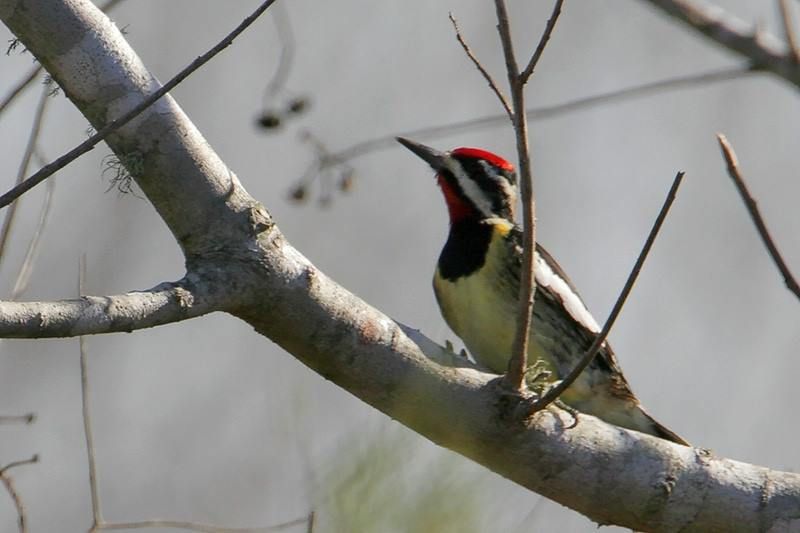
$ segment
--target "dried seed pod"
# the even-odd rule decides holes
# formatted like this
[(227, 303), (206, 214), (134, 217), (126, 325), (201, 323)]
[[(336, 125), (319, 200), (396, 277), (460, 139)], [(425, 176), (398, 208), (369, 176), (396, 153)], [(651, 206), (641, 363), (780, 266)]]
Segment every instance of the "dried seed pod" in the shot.
[(307, 187), (303, 184), (299, 184), (293, 188), (290, 192), (290, 199), (296, 202), (302, 202), (306, 200), (307, 194)]
[(282, 125), (282, 121), (281, 116), (277, 113), (273, 111), (265, 111), (257, 118), (257, 123), (261, 128), (266, 129), (276, 129)]

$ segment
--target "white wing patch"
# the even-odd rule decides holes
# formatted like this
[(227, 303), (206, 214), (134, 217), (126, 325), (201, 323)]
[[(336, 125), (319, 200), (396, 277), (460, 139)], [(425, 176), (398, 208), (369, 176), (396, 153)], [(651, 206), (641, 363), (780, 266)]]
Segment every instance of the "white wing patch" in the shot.
[(536, 284), (547, 287), (555, 293), (560, 299), (564, 307), (572, 318), (594, 333), (599, 333), (600, 327), (579, 297), (570, 287), (566, 281), (554, 272), (546, 262), (536, 252), (535, 257), (535, 266), (534, 271)]

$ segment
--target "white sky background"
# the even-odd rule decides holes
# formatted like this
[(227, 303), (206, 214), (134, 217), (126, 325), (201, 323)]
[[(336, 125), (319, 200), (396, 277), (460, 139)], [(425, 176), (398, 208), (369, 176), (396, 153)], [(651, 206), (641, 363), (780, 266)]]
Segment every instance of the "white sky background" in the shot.
[[(724, 456), (786, 470), (798, 470), (796, 417), (800, 304), (786, 289), (765, 252), (727, 175), (714, 135), (724, 131), (736, 149), (744, 172), (787, 262), (800, 274), (797, 160), (800, 106), (794, 87), (766, 75), (701, 88), (672, 92), (578, 112), (530, 125), (540, 241), (558, 258), (601, 323), (614, 302), (675, 173), (688, 173), (674, 208), (611, 337), (626, 375), (649, 412), (688, 440)], [(287, 192), (313, 158), (297, 133), (308, 128), (334, 151), (374, 137), (502, 112), (496, 101), (455, 40), (446, 12), (453, 9), (472, 48), (499, 79), (504, 80), (492, 2), (317, 2), (286, 2), (298, 44), (288, 87), (311, 98), (312, 109), (272, 135), (254, 129), (253, 122), (278, 59), (279, 45), (270, 14), (172, 94), (253, 196), (266, 205), (292, 243), (334, 279), (383, 311), (439, 340), (454, 339), (440, 317), (429, 283), (447, 229), (445, 209), (428, 168), (400, 146), (353, 160), (357, 187), (325, 208), (317, 206), (318, 188), (304, 207), (287, 202)], [(302, 516), (320, 499), (320, 481), (334, 466), (346, 444), (398, 425), (312, 372), (234, 318), (218, 314), (152, 330), (89, 339), (92, 402), (101, 495), (107, 521), (162, 517), (237, 526), (268, 525)], [(4, 415), (33, 411), (39, 416), (35, 425), (0, 427), (0, 463), (40, 453), (42, 463), (13, 471), (33, 532), (87, 530), (90, 512), (81, 418), (77, 341), (3, 341), (0, 359), (0, 410)], [(170, 234), (147, 201), (109, 191), (101, 174), (104, 145), (57, 174), (56, 202), (26, 300), (74, 297), (79, 255), (88, 254), (88, 293), (105, 294), (145, 288), (182, 276), (182, 258)], [(739, 59), (694, 35), (649, 7), (634, 1), (568, 2), (527, 94), (531, 106), (551, 104), (644, 82), (735, 65)], [(164, 82), (238, 24), (257, 2), (141, 1), (123, 3), (112, 16), (154, 74)], [(539, 497), (460, 458), (467, 482), (477, 484), (483, 505), (477, 514), (496, 531), (594, 532), (596, 525), (549, 501), (526, 518)], [(0, 165), (6, 189), (15, 176), (39, 90), (37, 85), (0, 120)], [(59, 94), (46, 120), (42, 151), (53, 159), (85, 138), (86, 120)], [(36, 220), (44, 187), (25, 195), (10, 248), (0, 271), (0, 294), (6, 298)], [(519, 57), (535, 46), (552, 4), (511, 2), (510, 8)], [(503, 126), (423, 141), (442, 149), (465, 145), (480, 146), (515, 159), (511, 127)], [(774, 2), (717, 2), (745, 20), (759, 20), (779, 36)], [(29, 54), (0, 57), (0, 95), (32, 64)], [(0, 493), (0, 531), (15, 531), (15, 514), (8, 498)], [(452, 455), (415, 436), (413, 457)]]

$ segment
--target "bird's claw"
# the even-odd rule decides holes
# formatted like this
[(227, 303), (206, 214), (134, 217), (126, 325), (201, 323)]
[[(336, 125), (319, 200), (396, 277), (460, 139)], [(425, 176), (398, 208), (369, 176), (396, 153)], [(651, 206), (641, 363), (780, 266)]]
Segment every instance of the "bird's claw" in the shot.
[(455, 352), (455, 348), (453, 344), (450, 340), (445, 340), (445, 348), (447, 352), (453, 356), (460, 357), (464, 359), (469, 359), (468, 354), (465, 348), (463, 348), (457, 353)]

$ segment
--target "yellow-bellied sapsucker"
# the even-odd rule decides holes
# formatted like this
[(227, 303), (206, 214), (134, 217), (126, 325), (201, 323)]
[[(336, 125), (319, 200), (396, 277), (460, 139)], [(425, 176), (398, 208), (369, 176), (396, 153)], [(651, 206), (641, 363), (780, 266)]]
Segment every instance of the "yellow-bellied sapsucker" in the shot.
[[(477, 362), (498, 373), (506, 372), (516, 328), (522, 256), (522, 232), (514, 222), (516, 199), (516, 178), (513, 165), (495, 154), (476, 148), (458, 148), (448, 152), (442, 152), (407, 139), (397, 138), (400, 142), (432, 167), (448, 208), (450, 220), (449, 236), (439, 258), (433, 282), (436, 297), (446, 322), (461, 339)], [(590, 346), (600, 329), (567, 276), (552, 257), (537, 242), (534, 260), (534, 273), (536, 285), (528, 358), (530, 364), (540, 361), (556, 378), (566, 376)], [(656, 421), (644, 410), (624, 377), (610, 345), (606, 341), (591, 363), (561, 397), (566, 404), (610, 423), (682, 444), (688, 444), (683, 439)]]

